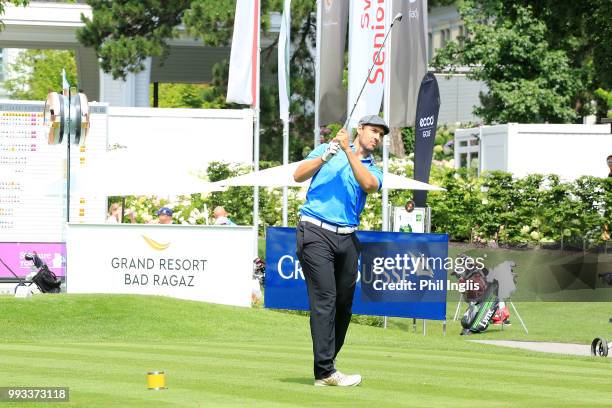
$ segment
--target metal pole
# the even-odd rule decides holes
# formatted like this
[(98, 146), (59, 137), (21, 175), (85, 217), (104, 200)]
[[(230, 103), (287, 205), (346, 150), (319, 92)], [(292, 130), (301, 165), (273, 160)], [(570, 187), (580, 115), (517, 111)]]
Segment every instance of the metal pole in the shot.
[(463, 294), (461, 292), (460, 295), (457, 305), (455, 313), (453, 320), (454, 321), (456, 321), (458, 316), (461, 303), (461, 302), (463, 298)]
[(159, 105), (159, 82), (154, 82), (153, 85), (153, 107), (157, 108)]
[[(289, 145), (289, 125), (288, 121), (284, 121), (283, 126), (283, 165), (288, 165)], [(288, 187), (284, 185), (283, 190), (282, 217), (283, 224), (284, 228), (288, 226)]]
[[(390, 59), (391, 53), (387, 52), (384, 67), (387, 79), (384, 82), (384, 89), (383, 108), (384, 116), (388, 118), (388, 114), (390, 107), (390, 80), (388, 79), (389, 75)], [(389, 231), (388, 195), (388, 191), (385, 187), (384, 181), (383, 179), (382, 200), (382, 231)], [(383, 174), (388, 173), (389, 140), (389, 135), (383, 135)], [(392, 9), (392, 1), (387, 2), (386, 15), (386, 24), (389, 24)], [(382, 49), (387, 38), (385, 37), (383, 44), (379, 49), (374, 61), (378, 58), (378, 55)], [(358, 100), (365, 86), (367, 79), (366, 80), (357, 99)], [(387, 36), (391, 35), (391, 29), (388, 30)], [(348, 125), (352, 111), (346, 122)], [(387, 318), (385, 315), (385, 329), (387, 322)], [(356, 102), (352, 109), (355, 110)], [(371, 69), (367, 76), (369, 77)]]
[(513, 302), (511, 301), (509, 301), (520, 322), (526, 333), (527, 334), (528, 334), (528, 330), (516, 308)]
[(66, 193), (66, 201), (67, 205), (66, 222), (70, 222), (70, 191), (71, 177), (70, 179), (71, 171), (71, 151), (70, 147), (71, 143), (70, 136), (70, 130), (71, 126), (70, 123), (71, 119), (70, 110), (70, 88), (66, 89), (63, 89), (64, 112), (66, 113), (66, 124), (64, 128), (64, 135), (61, 136), (65, 139), (67, 147), (67, 157), (66, 176), (67, 180)]
[[(478, 148), (479, 153), (478, 158), (478, 164), (477, 175), (479, 178), (482, 170), (482, 129), (483, 125), (481, 124), (479, 127)], [(468, 168), (470, 164), (468, 162)]]
[[(254, 155), (254, 170), (258, 171), (259, 167), (260, 117), (260, 30), (261, 5), (258, 1), (257, 20), (259, 25), (257, 28), (257, 43), (256, 66), (256, 87), (255, 114)], [(253, 258), (258, 257), (258, 235), (259, 213), (258, 200), (259, 202), (259, 190), (258, 186), (254, 186), (253, 203), (253, 213), (254, 235), (254, 251)]]
[(70, 176), (71, 170), (70, 172), (71, 161), (70, 157), (71, 153), (70, 144), (70, 138), (69, 133), (66, 141), (67, 149), (67, 158), (66, 175), (67, 179), (66, 192), (66, 203), (67, 209), (66, 218), (66, 222), (70, 222), (70, 185), (71, 181)]
[[(390, 127), (390, 122), (389, 122), (391, 106), (390, 99), (390, 91), (391, 87), (390, 72), (392, 52), (386, 52), (385, 57), (384, 69), (385, 75), (384, 83), (383, 112), (387, 123)], [(386, 188), (383, 179), (382, 198), (382, 231), (389, 231), (388, 193), (388, 189)], [(383, 158), (383, 174), (388, 173), (388, 165), (390, 140), (389, 135), (384, 135), (383, 140), (383, 150), (382, 154)], [(387, 25), (392, 18), (393, 6), (393, 0), (387, 1), (386, 14), (386, 19)], [(387, 36), (391, 37), (388, 42), (392, 43), (392, 34), (390, 28)], [(378, 51), (382, 50), (382, 46)]]
[(322, 6), (321, 4), (322, 0), (317, 0), (317, 17), (316, 40), (315, 69), (315, 90), (314, 113), (314, 127), (313, 131), (314, 135), (314, 148), (320, 145), (320, 135), (319, 112), (319, 104), (320, 92), (319, 88), (320, 84), (320, 53), (322, 22)]

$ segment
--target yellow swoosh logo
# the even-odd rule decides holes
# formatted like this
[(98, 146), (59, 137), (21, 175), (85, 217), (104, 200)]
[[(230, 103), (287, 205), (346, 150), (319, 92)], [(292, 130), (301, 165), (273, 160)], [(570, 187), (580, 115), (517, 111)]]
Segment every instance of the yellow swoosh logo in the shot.
[(158, 251), (161, 251), (167, 249), (170, 245), (170, 243), (160, 243), (144, 235), (142, 235), (143, 238), (148, 245), (152, 248)]

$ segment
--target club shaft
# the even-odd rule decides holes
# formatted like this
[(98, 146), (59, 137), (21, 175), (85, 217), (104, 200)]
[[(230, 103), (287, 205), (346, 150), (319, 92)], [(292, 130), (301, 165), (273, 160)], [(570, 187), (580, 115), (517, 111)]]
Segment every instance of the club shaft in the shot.
[(371, 66), (361, 88), (356, 100), (353, 105), (351, 110), (344, 124), (343, 128), (347, 128), (348, 125), (365, 87), (376, 62), (378, 59), (379, 55), (384, 48), (388, 37), (392, 29), (395, 22), (398, 18), (396, 17), (392, 22), (384, 38), (381, 46), (378, 50)]

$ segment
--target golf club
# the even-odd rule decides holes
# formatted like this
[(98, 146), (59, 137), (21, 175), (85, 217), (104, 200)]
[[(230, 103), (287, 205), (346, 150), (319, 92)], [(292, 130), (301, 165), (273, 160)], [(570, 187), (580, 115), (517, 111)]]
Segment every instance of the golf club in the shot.
[(384, 47), (387, 39), (396, 21), (401, 21), (402, 17), (402, 13), (398, 13), (394, 18), (391, 23), (389, 28), (384, 38), (381, 46), (377, 52), (372, 64), (364, 81), (363, 85), (351, 110), (343, 126), (343, 128), (347, 129), (347, 127), (354, 111), (358, 102), (367, 83), (367, 81), (373, 69), (375, 64), (378, 59), (380, 53)]

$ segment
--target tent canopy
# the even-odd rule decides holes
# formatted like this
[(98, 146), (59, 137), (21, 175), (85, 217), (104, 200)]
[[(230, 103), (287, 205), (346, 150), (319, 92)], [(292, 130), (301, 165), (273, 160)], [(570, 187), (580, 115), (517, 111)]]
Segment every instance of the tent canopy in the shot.
[[(300, 161), (255, 172), (230, 178), (212, 183), (214, 185), (219, 187), (224, 186), (249, 186), (272, 187), (300, 187), (309, 185), (309, 181), (298, 183), (294, 181), (293, 175), (297, 167), (304, 161)], [(406, 177), (397, 175), (390, 173), (385, 173), (383, 177), (383, 187), (390, 189), (424, 190), (435, 191), (446, 191), (443, 188), (411, 179)]]

